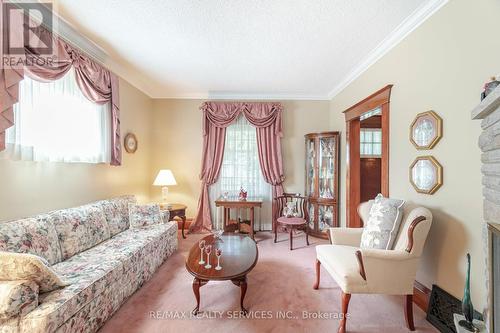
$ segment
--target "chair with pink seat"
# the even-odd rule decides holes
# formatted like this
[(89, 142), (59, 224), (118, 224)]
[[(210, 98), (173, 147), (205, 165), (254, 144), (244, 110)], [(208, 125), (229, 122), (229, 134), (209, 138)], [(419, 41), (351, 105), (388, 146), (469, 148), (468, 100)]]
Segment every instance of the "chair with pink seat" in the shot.
[(293, 230), (300, 230), (305, 232), (307, 245), (309, 246), (308, 233), (308, 211), (307, 206), (308, 198), (300, 195), (301, 194), (285, 193), (282, 195), (275, 198), (277, 202), (277, 210), (280, 214), (280, 215), (275, 222), (274, 228), (275, 234), (274, 242), (277, 242), (278, 227), (289, 233), (290, 250), (293, 250)]

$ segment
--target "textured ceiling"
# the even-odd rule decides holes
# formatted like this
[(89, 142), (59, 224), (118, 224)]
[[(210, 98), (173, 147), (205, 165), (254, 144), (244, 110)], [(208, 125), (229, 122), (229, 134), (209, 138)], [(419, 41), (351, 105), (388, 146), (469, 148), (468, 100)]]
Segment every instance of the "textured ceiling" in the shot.
[(425, 7), (437, 1), (429, 0), (281, 0), (215, 0), (211, 1), (189, 0), (134, 0), (57, 0), (56, 8), (64, 19), (104, 49), (119, 67), (118, 73), (153, 97), (180, 98), (283, 98), (326, 99), (354, 72), (397, 30)]

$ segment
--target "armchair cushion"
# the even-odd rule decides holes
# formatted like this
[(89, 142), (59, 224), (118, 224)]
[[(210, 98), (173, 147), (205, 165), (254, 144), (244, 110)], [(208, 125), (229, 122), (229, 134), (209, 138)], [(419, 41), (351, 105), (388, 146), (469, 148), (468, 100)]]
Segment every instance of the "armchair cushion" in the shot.
[(365, 224), (363, 233), (361, 239), (361, 248), (388, 249), (392, 249), (399, 230), (403, 213), (404, 200), (386, 198), (379, 194), (375, 199), (373, 204), (370, 209), (369, 217)]
[(356, 258), (355, 253), (358, 249), (357, 247), (334, 245), (318, 245), (316, 248), (317, 258), (334, 279), (342, 290), (347, 293), (363, 293), (368, 291), (367, 283), (361, 276), (359, 272), (359, 267)]
[(39, 286), (34, 281), (26, 280), (22, 280), (18, 281), (0, 281), (0, 319), (3, 320), (20, 315), (24, 315), (35, 309), (38, 305)]

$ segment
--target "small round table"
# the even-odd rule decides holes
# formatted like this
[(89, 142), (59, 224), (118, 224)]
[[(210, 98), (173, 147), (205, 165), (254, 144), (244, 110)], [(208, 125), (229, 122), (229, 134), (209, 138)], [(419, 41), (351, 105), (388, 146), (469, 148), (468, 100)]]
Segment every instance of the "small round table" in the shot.
[(175, 217), (177, 217), (181, 218), (182, 222), (182, 231), (181, 231), (183, 239), (187, 239), (184, 232), (186, 220), (186, 212), (187, 206), (182, 204), (171, 204), (165, 209), (169, 211), (170, 217), (169, 215), (169, 220), (171, 220)]

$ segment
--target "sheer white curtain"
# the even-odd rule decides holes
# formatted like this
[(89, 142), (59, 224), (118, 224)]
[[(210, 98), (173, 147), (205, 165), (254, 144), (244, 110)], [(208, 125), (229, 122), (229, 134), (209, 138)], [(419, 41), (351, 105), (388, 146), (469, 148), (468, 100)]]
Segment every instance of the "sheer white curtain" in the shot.
[(98, 105), (85, 98), (76, 83), (74, 70), (72, 69), (62, 78), (52, 82), (44, 83), (33, 80), (27, 77), (19, 84), (19, 102), (14, 107), (15, 125), (6, 131), (7, 150), (0, 154), (2, 157), (17, 160), (63, 162), (110, 163), (111, 157), (111, 143), (110, 104)]
[[(256, 218), (255, 225), (256, 229), (271, 230), (271, 210), (272, 190), (270, 185), (266, 183), (262, 175), (258, 158), (258, 151), (256, 135), (256, 130), (242, 114), (237, 120), (226, 129), (225, 147), (222, 165), (218, 181), (210, 187), (211, 209), (214, 228), (219, 229), (223, 228), (223, 218), (222, 209), (217, 210), (214, 201), (226, 192), (231, 196), (237, 196), (242, 186), (247, 191), (249, 197), (258, 197), (263, 199), (263, 206), (260, 210), (256, 208)], [(242, 210), (239, 216), (243, 219), (248, 218)], [(236, 212), (232, 209), (231, 214), (232, 219), (236, 217)]]

